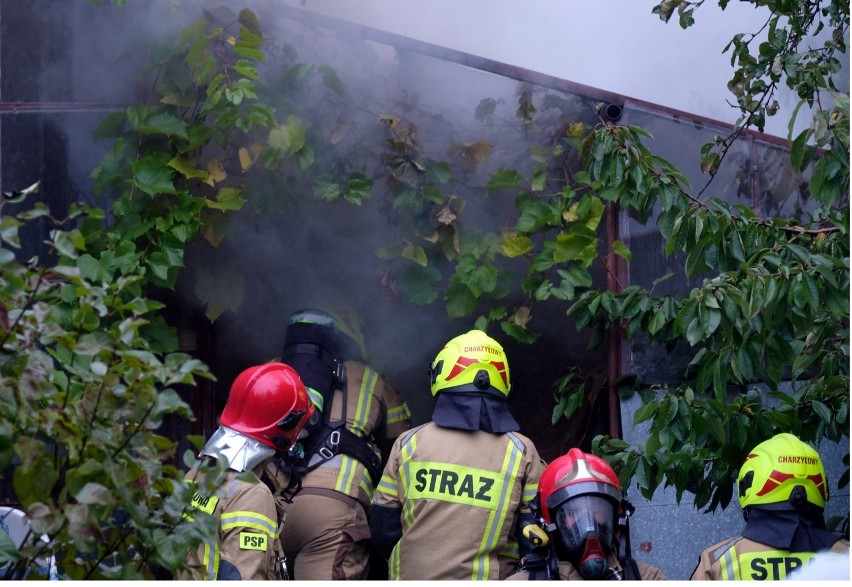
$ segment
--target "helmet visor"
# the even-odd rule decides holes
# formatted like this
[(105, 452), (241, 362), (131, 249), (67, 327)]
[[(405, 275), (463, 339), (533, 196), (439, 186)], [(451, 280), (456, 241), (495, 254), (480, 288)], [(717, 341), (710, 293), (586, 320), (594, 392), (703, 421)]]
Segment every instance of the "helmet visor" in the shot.
[(599, 537), (601, 543), (607, 547), (612, 544), (615, 515), (614, 505), (609, 499), (596, 495), (580, 495), (566, 501), (556, 510), (555, 523), (558, 531), (564, 543), (568, 550), (575, 550), (581, 547), (586, 539), (593, 535)]

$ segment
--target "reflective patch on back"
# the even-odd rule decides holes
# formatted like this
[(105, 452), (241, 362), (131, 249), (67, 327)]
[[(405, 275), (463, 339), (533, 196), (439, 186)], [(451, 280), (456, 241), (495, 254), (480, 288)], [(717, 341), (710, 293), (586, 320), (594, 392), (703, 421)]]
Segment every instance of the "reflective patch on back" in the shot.
[(241, 532), (239, 535), (239, 545), (241, 550), (248, 550), (267, 551), (267, 536), (261, 534), (246, 532)]
[(766, 551), (739, 553), (738, 555), (742, 580), (784, 580), (793, 571), (805, 565), (815, 554), (811, 552), (792, 553), (785, 551), (774, 551), (770, 550)]
[(411, 476), (407, 490), (408, 497), (413, 500), (425, 498), (457, 503), (493, 510), (497, 509), (499, 500), (503, 490), (503, 484), (499, 475), (487, 470), (435, 462), (411, 462)]
[(192, 501), (192, 505), (197, 509), (208, 514), (212, 515), (219, 500), (219, 498), (214, 496), (205, 497), (196, 491), (193, 496)]

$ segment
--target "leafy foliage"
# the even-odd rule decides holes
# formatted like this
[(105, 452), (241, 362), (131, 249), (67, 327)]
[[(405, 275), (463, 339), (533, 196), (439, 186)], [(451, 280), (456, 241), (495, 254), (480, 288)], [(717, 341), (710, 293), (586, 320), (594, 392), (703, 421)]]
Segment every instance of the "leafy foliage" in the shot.
[[(144, 275), (127, 271), (126, 266), (141, 267), (140, 255), (114, 249), (102, 251), (97, 259), (88, 251), (85, 231), (71, 226), (97, 223), (104, 218), (101, 209), (74, 206), (64, 226), (40, 203), (16, 215), (0, 214), (0, 341), (0, 470), (13, 471), (11, 482), (22, 509), (26, 512), (33, 533), (19, 550), (6, 533), (0, 533), (0, 562), (4, 578), (35, 578), (47, 568), (33, 562), (54, 556), (62, 577), (73, 579), (150, 579), (155, 568), (175, 569), (182, 563), (188, 546), (199, 543), (209, 521), (184, 525), (182, 515), (189, 503), (192, 491), (183, 481), (183, 475), (171, 462), (176, 444), (156, 431), (167, 416), (193, 417), (177, 390), (211, 374), (198, 360), (177, 351), (176, 336), (156, 315), (162, 305), (144, 296)], [(47, 258), (19, 262), (14, 252), (20, 245), (20, 232), (37, 220), (52, 224)], [(21, 195), (33, 197), (35, 185)]]
[[(751, 209), (689, 194), (680, 173), (636, 146), (644, 133), (624, 126), (620, 135), (602, 126), (587, 140), (585, 152), (594, 177), (613, 189), (629, 179), (635, 183), (617, 201), (634, 209), (640, 218), (647, 219), (659, 205), (658, 223), (667, 254), (682, 253), (685, 257), (684, 273), (689, 277), (708, 275), (684, 297), (654, 297), (640, 287), (629, 287), (605, 300), (611, 292), (586, 292), (569, 310), (581, 326), (622, 329), (627, 335), (642, 333), (666, 348), (684, 340), (693, 350), (682, 385), (643, 391), (644, 404), (632, 423), (649, 425), (649, 438), (635, 446), (599, 436), (595, 448), (618, 465), (623, 482), (634, 477), (642, 494), (649, 498), (659, 485), (675, 486), (679, 500), (685, 490), (694, 494), (696, 507), (725, 507), (730, 502), (738, 467), (751, 446), (782, 430), (815, 442), (848, 438), (849, 384), (848, 314), (849, 284), (849, 119), (848, 96), (835, 91), (831, 76), (839, 70), (835, 52), (845, 53), (849, 18), (848, 5), (835, 2), (753, 3), (770, 8), (768, 40), (759, 46), (759, 57), (748, 53), (753, 36), (737, 35), (731, 44), (735, 74), (730, 86), (742, 111), (741, 125), (731, 136), (704, 146), (702, 168), (712, 176), (735, 138), (747, 126), (762, 128), (764, 119), (778, 110), (771, 97), (782, 78), (809, 106), (816, 106), (811, 126), (791, 141), (791, 163), (799, 172), (812, 164), (809, 193), (823, 205), (806, 218), (759, 218)], [(699, 2), (662, 2), (655, 10), (666, 21), (677, 7), (683, 28), (690, 26)], [(833, 33), (822, 49), (797, 52), (806, 33), (824, 27), (823, 17)], [(640, 156), (619, 169), (616, 156), (636, 147)], [(834, 105), (821, 108), (822, 90), (828, 90)], [(848, 473), (838, 483), (848, 485)]]
[[(257, 101), (258, 62), (265, 58), (260, 48), (263, 41), (255, 15), (244, 9), (236, 22), (216, 26), (205, 18), (184, 29), (169, 52), (155, 63), (151, 104), (139, 104), (108, 116), (101, 124), (97, 137), (114, 141), (112, 149), (93, 173), (97, 193), (109, 194), (114, 222), (99, 241), (89, 233), (89, 248), (109, 250), (116, 247), (131, 254), (139, 252), (138, 262), (153, 284), (172, 288), (183, 265), (184, 250), (198, 233), (215, 246), (224, 237), (222, 215), (241, 208), (247, 199), (242, 174), (259, 161), (269, 166), (300, 152), (304, 146), (304, 128), (298, 119), (292, 116), (278, 125), (271, 107)], [(224, 309), (216, 303), (208, 305), (208, 317), (214, 321)], [(214, 290), (208, 297), (222, 296)], [(232, 35), (228, 27), (239, 29)]]
[[(262, 39), (253, 13), (241, 12), (235, 37), (203, 20), (184, 30), (171, 54), (156, 64), (159, 74), (153, 81), (159, 100), (153, 105), (135, 105), (104, 119), (98, 136), (113, 139), (113, 148), (93, 173), (98, 191), (111, 194), (109, 211), (75, 203), (66, 219), (54, 219), (41, 203), (20, 213), (0, 215), (0, 285), (0, 335), (3, 341), (0, 369), (0, 470), (9, 471), (17, 501), (26, 513), (32, 532), (20, 549), (1, 533), (0, 563), (7, 578), (46, 578), (39, 562), (54, 556), (62, 579), (151, 579), (162, 570), (170, 574), (184, 567), (186, 553), (215, 531), (215, 519), (195, 513), (192, 525), (185, 516), (195, 487), (187, 483), (176, 463), (176, 442), (157, 433), (166, 417), (195, 418), (179, 394), (200, 377), (213, 378), (204, 363), (178, 351), (176, 332), (158, 315), (163, 305), (147, 296), (153, 287), (172, 287), (183, 263), (184, 250), (199, 232), (205, 215), (219, 215), (243, 206), (242, 186), (231, 177), (231, 166), (251, 164), (257, 158), (273, 163), (298, 150), (298, 124), (291, 120), (275, 127), (270, 108), (254, 102), (256, 71)], [(46, 256), (21, 262), (17, 254), (27, 222), (46, 222), (51, 229)], [(256, 127), (271, 128), (265, 150), (253, 141), (243, 147), (237, 138), (250, 136)], [(15, 204), (38, 190), (32, 187), (9, 196)], [(214, 241), (213, 219), (204, 235)], [(217, 152), (232, 153), (232, 160), (222, 159)], [(188, 452), (184, 466), (195, 463)], [(237, 149), (221, 151), (225, 145), (237, 145)]]

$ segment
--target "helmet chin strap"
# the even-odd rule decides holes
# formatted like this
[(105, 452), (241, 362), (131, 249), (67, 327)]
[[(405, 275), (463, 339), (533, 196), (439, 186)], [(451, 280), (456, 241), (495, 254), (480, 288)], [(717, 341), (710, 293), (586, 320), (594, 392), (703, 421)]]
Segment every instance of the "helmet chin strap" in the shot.
[(584, 548), (578, 564), (576, 565), (581, 575), (587, 580), (605, 579), (609, 568), (606, 553), (598, 536), (592, 536), (585, 540)]

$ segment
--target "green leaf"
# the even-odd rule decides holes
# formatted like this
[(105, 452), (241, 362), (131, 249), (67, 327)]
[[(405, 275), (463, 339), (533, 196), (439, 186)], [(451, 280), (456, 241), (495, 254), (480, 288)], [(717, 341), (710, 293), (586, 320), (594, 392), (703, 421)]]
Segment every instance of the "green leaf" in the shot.
[(582, 262), (586, 266), (590, 265), (596, 258), (597, 248), (597, 241), (596, 237), (587, 235), (580, 232), (579, 229), (575, 229), (570, 232), (559, 234), (556, 239), (556, 249), (554, 253), (554, 258), (559, 262), (563, 262), (571, 260), (577, 260)]
[(284, 123), (277, 127), (272, 128), (269, 133), (268, 142), (269, 146), (286, 154), (294, 154), (300, 151), (305, 145), (307, 130), (307, 126), (298, 118), (292, 115), (287, 117)]
[(251, 33), (256, 40), (255, 42), (259, 45), (262, 35), (260, 26), (256, 15), (251, 9), (241, 9), (239, 12), (238, 19), (239, 23)]
[(205, 169), (201, 169), (197, 168), (194, 161), (183, 157), (176, 157), (168, 162), (168, 166), (176, 170), (187, 178), (198, 178), (206, 181), (210, 175), (209, 171)]
[(633, 422), (634, 426), (648, 420), (654, 416), (659, 408), (659, 405), (655, 402), (649, 402), (639, 407), (634, 414)]
[(407, 243), (403, 248), (402, 257), (412, 261), (416, 263), (422, 267), (426, 267), (427, 263), (428, 263), (425, 251), (422, 247)]
[(466, 316), (474, 310), (476, 303), (476, 298), (469, 288), (455, 274), (450, 280), (446, 296), (446, 305), (447, 313), (450, 318), (458, 318)]
[(814, 311), (818, 311), (820, 306), (819, 293), (819, 289), (815, 280), (809, 273), (803, 273), (802, 275), (804, 283), (804, 287), (801, 290), (805, 301)]
[(491, 174), (486, 188), (490, 191), (506, 188), (514, 188), (520, 185), (523, 178), (517, 170), (509, 169), (501, 169)]
[(667, 322), (667, 319), (664, 313), (660, 312), (655, 312), (650, 315), (650, 317), (647, 328), (649, 334), (653, 335), (659, 332), (662, 328)]
[(188, 139), (186, 123), (181, 119), (169, 113), (160, 113), (146, 119), (139, 125), (138, 129), (141, 134), (164, 134), (170, 136), (176, 136), (184, 139)]
[(833, 419), (832, 411), (823, 403), (814, 399), (811, 403), (811, 406), (818, 415), (823, 422), (831, 422)]
[(581, 407), (585, 398), (585, 394), (582, 389), (579, 391), (571, 393), (562, 397), (559, 404), (561, 408), (558, 414), (554, 408), (552, 419), (554, 425), (561, 415), (568, 421), (573, 416), (577, 409)]
[(7, 563), (13, 563), (18, 561), (22, 558), (18, 551), (17, 546), (6, 531), (2, 531), (0, 534), (0, 565), (4, 565)]
[(337, 95), (342, 96), (345, 94), (345, 86), (335, 70), (327, 65), (321, 65), (317, 68), (322, 77), (324, 85), (336, 93)]
[(314, 195), (321, 200), (328, 202), (334, 201), (341, 197), (342, 193), (339, 184), (333, 181), (330, 175), (325, 174), (318, 177), (314, 185)]
[(156, 277), (164, 281), (168, 281), (169, 269), (173, 266), (162, 252), (156, 251), (149, 256), (149, 266)]
[(263, 52), (245, 44), (238, 42), (234, 47), (234, 53), (243, 58), (258, 61), (264, 61), (264, 56)]
[(665, 427), (669, 425), (678, 413), (678, 404), (675, 398), (667, 397), (662, 402), (657, 417), (658, 421)]
[(400, 293), (407, 301), (416, 305), (423, 305), (428, 304), (437, 299), (438, 293), (433, 287), (440, 279), (440, 272), (433, 267), (429, 266), (426, 267), (414, 266), (405, 270), (399, 277), (397, 282), (399, 287)]
[(497, 284), (497, 271), (491, 264), (483, 264), (459, 278), (475, 297), (479, 297), (485, 294), (493, 292)]
[(133, 163), (133, 176), (132, 181), (134, 185), (146, 193), (152, 196), (162, 193), (169, 194), (175, 194), (176, 190), (173, 184), (173, 174), (171, 168), (166, 164), (154, 157), (149, 157)]
[(74, 497), (81, 504), (108, 505), (115, 501), (110, 490), (106, 487), (100, 484), (91, 482), (86, 484)]
[[(704, 331), (704, 338), (708, 337), (715, 332), (721, 322), (721, 313), (718, 309), (712, 308), (708, 308), (700, 314), (702, 321), (702, 327)], [(709, 296), (709, 299), (715, 300), (714, 296)]]
[(227, 187), (219, 189), (216, 195), (216, 200), (212, 201), (208, 199), (205, 200), (207, 207), (221, 211), (240, 210), (246, 201), (241, 195), (241, 189)]
[(741, 262), (745, 262), (745, 254), (741, 235), (739, 231), (735, 229), (732, 229), (729, 241), (731, 253), (736, 260)]
[(512, 235), (505, 238), (500, 246), (503, 253), (508, 257), (512, 258), (527, 254), (533, 249), (533, 242), (529, 237), (525, 236)]
[(812, 159), (810, 150), (807, 144), (808, 139), (812, 133), (811, 129), (807, 129), (801, 132), (791, 144), (791, 150), (790, 157), (792, 168), (798, 171), (802, 171)]
[(90, 255), (88, 254), (82, 254), (77, 260), (77, 266), (80, 270), (80, 273), (82, 277), (90, 281), (97, 281), (103, 274), (102, 268), (99, 262)]
[(688, 323), (686, 334), (686, 338), (690, 345), (694, 346), (700, 342), (705, 337), (705, 332), (702, 324), (697, 316)]
[(628, 261), (632, 261), (633, 257), (632, 253), (629, 249), (623, 242), (619, 240), (615, 240), (612, 244), (613, 250), (615, 253)]

